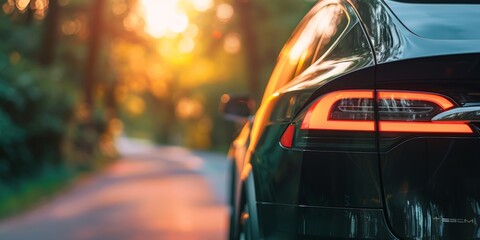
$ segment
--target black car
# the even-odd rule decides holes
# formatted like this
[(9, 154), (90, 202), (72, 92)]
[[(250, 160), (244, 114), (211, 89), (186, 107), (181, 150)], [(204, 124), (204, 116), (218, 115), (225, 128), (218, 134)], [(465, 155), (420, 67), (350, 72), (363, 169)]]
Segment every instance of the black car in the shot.
[(259, 108), (253, 117), (247, 118), (252, 105), (250, 100), (227, 95), (222, 98), (224, 113), (231, 117), (247, 119), (245, 126), (232, 145), (229, 156), (232, 160), (232, 206), (230, 239), (480, 239), (480, 1), (388, 0), (322, 0), (317, 3), (301, 22), (281, 52)]

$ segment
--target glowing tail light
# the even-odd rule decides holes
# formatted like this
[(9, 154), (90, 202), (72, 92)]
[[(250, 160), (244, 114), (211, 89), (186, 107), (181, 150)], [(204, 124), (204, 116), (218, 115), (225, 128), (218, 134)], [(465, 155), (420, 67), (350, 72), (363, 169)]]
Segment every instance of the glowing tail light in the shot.
[[(378, 129), (382, 132), (401, 132), (424, 133), (471, 133), (473, 132), (468, 123), (464, 121), (438, 122), (432, 122), (432, 118), (438, 114), (447, 110), (455, 106), (453, 102), (447, 98), (433, 93), (424, 93), (397, 91), (378, 91), (376, 99), (379, 119)], [(375, 131), (374, 103), (375, 99), (373, 90), (347, 90), (345, 91), (338, 91), (329, 93), (319, 98), (308, 110), (301, 124), (300, 129), (307, 130), (332, 130), (355, 131)]]

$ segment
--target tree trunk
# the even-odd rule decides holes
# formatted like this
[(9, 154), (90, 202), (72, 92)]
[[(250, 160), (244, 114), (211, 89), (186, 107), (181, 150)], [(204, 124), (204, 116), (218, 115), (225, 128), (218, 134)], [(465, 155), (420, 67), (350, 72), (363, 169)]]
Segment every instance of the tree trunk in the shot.
[(234, 2), (237, 9), (238, 14), (241, 28), (243, 35), (243, 44), (246, 50), (248, 77), (249, 88), (255, 96), (259, 97), (260, 91), (259, 87), (260, 79), (261, 62), (258, 54), (257, 43), (254, 26), (255, 26), (253, 16), (253, 8), (250, 0), (235, 0)]
[(101, 39), (101, 35), (103, 23), (103, 9), (105, 4), (105, 0), (93, 0), (91, 7), (91, 14), (89, 32), (88, 46), (88, 50), (87, 57), (85, 65), (85, 76), (83, 84), (84, 96), (84, 101), (88, 109), (92, 110), (93, 104), (96, 79), (96, 67), (98, 63), (98, 58), (100, 49)]
[[(53, 62), (55, 55), (55, 49), (57, 42), (57, 37), (58, 39), (57, 33), (59, 18), (59, 5), (57, 0), (50, 0), (49, 2), (47, 15), (46, 15), (44, 32), (42, 37), (41, 48), (39, 55), (39, 63), (44, 66), (48, 66)], [(28, 10), (32, 12), (31, 8)]]

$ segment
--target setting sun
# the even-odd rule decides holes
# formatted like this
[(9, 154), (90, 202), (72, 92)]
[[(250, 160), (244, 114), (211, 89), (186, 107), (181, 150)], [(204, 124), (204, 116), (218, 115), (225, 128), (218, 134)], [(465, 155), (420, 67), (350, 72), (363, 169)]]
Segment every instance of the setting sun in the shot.
[(143, 12), (145, 23), (145, 32), (150, 35), (154, 37), (159, 38), (164, 36), (170, 33), (179, 33), (184, 32), (187, 28), (189, 24), (189, 19), (185, 12), (178, 8), (177, 0), (167, 0), (163, 1), (153, 0), (141, 0), (141, 7)]

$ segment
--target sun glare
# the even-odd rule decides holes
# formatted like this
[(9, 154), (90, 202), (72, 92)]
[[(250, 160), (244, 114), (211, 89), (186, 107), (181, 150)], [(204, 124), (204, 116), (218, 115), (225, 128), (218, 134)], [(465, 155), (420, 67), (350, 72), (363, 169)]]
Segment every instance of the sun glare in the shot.
[(192, 0), (192, 3), (195, 10), (202, 12), (207, 10), (213, 6), (213, 0)]
[(189, 24), (189, 19), (187, 15), (178, 7), (177, 0), (165, 0), (161, 1), (157, 0), (141, 0), (141, 5), (144, 17), (145, 23), (145, 32), (153, 37), (160, 38), (170, 33), (180, 33), (184, 32), (187, 28)]

